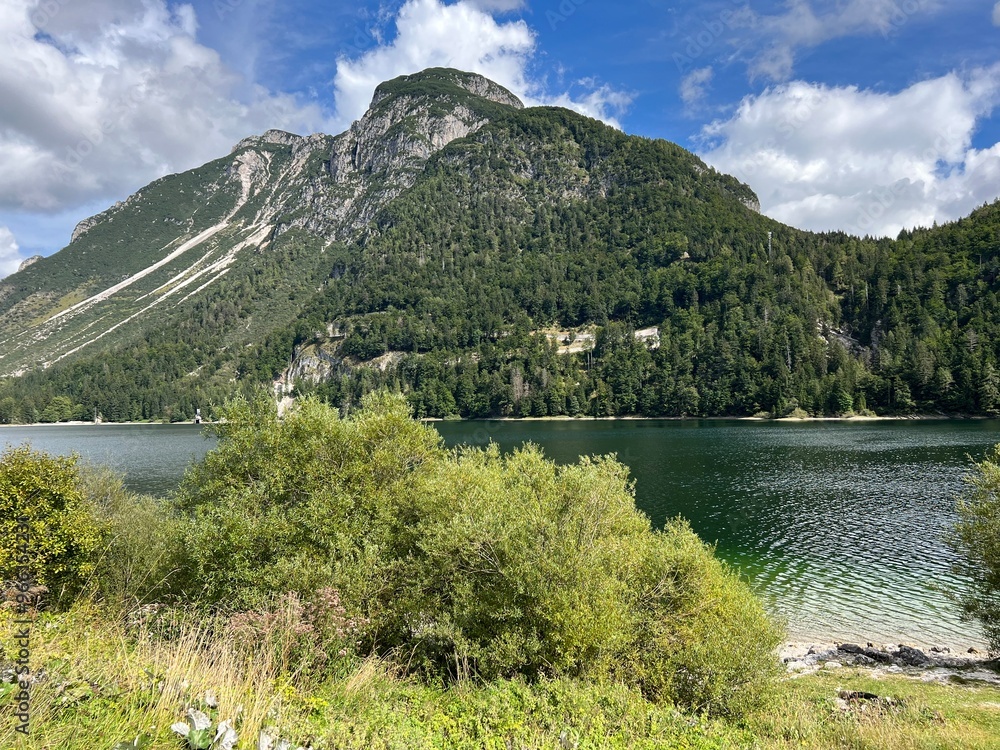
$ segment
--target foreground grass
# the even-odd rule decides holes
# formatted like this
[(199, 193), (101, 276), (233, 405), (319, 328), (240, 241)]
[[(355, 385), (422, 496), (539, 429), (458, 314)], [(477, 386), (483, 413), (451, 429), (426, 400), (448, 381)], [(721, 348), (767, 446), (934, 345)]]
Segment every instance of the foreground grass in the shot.
[[(942, 685), (901, 677), (874, 680), (868, 673), (848, 670), (828, 671), (784, 682), (774, 703), (737, 724), (679, 713), (669, 706), (650, 703), (635, 691), (616, 685), (591, 685), (565, 680), (528, 685), (520, 681), (498, 681), (484, 685), (469, 681), (450, 688), (431, 686), (399, 675), (390, 663), (377, 660), (344, 660), (322, 681), (295, 674), (280, 647), (244, 649), (204, 625), (180, 625), (167, 631), (167, 639), (110, 621), (96, 608), (78, 607), (68, 614), (41, 617), (32, 628), (32, 670), (42, 675), (32, 694), (30, 738), (18, 734), (12, 706), (0, 706), (0, 748), (98, 750), (147, 734), (152, 748), (182, 748), (182, 741), (169, 730), (192, 706), (204, 709), (218, 719), (239, 718), (240, 748), (256, 748), (261, 730), (312, 748), (693, 748), (893, 748), (996, 748), (1000, 742), (1000, 690), (988, 686)], [(840, 689), (864, 691), (899, 699), (899, 705), (843, 711), (836, 703)], [(14, 635), (12, 617), (5, 615), (0, 640), (9, 652)], [(214, 712), (204, 705), (205, 694), (213, 694)]]

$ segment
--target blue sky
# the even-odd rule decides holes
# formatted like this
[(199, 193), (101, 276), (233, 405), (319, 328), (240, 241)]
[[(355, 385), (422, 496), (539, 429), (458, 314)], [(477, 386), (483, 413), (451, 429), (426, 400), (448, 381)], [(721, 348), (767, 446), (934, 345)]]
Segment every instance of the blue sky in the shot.
[(0, 37), (7, 41), (0, 72), (0, 276), (13, 271), (22, 257), (52, 253), (65, 245), (76, 222), (109, 206), (161, 175), (190, 168), (226, 153), (239, 138), (274, 126), (300, 132), (340, 132), (362, 113), (378, 81), (438, 64), (475, 70), (502, 82), (531, 105), (566, 105), (638, 135), (675, 141), (752, 186), (767, 214), (801, 228), (894, 236), (902, 228), (952, 220), (1000, 194), (1000, 3), (969, 0), (714, 0), (706, 2), (567, 0), (397, 0), (382, 3), (303, 0), (197, 0), (192, 3), (152, 0), (1, 0)]

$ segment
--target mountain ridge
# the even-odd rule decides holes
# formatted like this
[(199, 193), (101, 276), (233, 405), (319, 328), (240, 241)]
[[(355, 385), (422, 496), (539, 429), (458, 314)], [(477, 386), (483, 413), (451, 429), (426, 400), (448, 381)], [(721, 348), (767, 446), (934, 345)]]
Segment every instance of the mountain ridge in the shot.
[[(919, 408), (990, 413), (1000, 402), (975, 382), (995, 383), (997, 351), (987, 336), (996, 327), (996, 251), (987, 237), (997, 223), (996, 209), (983, 209), (961, 223), (886, 240), (801, 232), (762, 216), (753, 190), (674, 144), (629, 135), (560, 108), (526, 108), (505, 89), (475, 74), (433, 69), (380, 84), (365, 115), (342, 134), (299, 136), (276, 129), (242, 139), (229, 154), (189, 172), (163, 177), (82, 224), (68, 248), (0, 282), (0, 371), (21, 376), (0, 384), (19, 412), (42, 412), (56, 396), (70, 400), (72, 410), (176, 418), (256, 383), (282, 383), (299, 393), (315, 388), (333, 401), (348, 405), (373, 386), (401, 389), (423, 415), (634, 414), (751, 414), (759, 411), (835, 413), (870, 407), (891, 414)], [(569, 354), (545, 345), (542, 330), (587, 331), (593, 349)], [(632, 345), (629, 330), (655, 327), (659, 348)], [(320, 378), (302, 362), (305, 355), (322, 362)], [(121, 408), (112, 404), (111, 381), (125, 394)], [(939, 258), (941, 241), (955, 247), (953, 255)], [(965, 261), (973, 251), (986, 259), (977, 267)]]
[[(145, 293), (170, 296), (189, 287), (201, 291), (227, 273), (239, 251), (262, 248), (286, 232), (300, 230), (335, 241), (346, 238), (369, 221), (379, 208), (409, 186), (427, 158), (452, 140), (462, 137), (486, 123), (495, 106), (520, 108), (517, 97), (479, 75), (433, 70), (413, 76), (404, 76), (379, 87), (368, 112), (339, 137), (322, 134), (303, 136), (273, 129), (237, 142), (230, 154), (189, 172), (162, 177), (102, 212), (81, 221), (74, 230), (70, 245), (33, 273), (44, 279), (46, 265), (76, 263), (80, 284), (55, 298), (36, 295), (27, 308), (35, 327), (29, 344), (0, 337), (0, 367), (5, 374), (23, 374), (32, 350), (45, 341), (63, 339), (43, 366), (49, 366), (100, 340), (66, 332), (80, 313), (151, 277), (163, 283), (142, 289)], [(182, 232), (148, 232), (131, 257), (118, 257), (111, 273), (79, 260), (87, 251), (85, 242), (119, 219), (130, 228), (145, 220), (137, 215), (163, 204), (163, 187), (175, 195), (192, 190), (209, 201), (219, 196), (224, 206), (205, 212), (205, 206), (184, 207), (152, 217), (152, 221), (179, 227)], [(26, 316), (6, 303), (21, 278), (15, 275), (0, 282), (1, 328), (6, 317), (22, 322)], [(152, 309), (125, 305), (113, 324), (121, 325)], [(419, 90), (430, 81), (436, 83), (432, 108)], [(185, 177), (215, 170), (214, 179), (197, 179), (189, 186)], [(229, 235), (224, 253), (210, 242), (219, 234)], [(189, 256), (194, 249), (202, 254), (184, 268), (180, 256)], [(157, 271), (170, 268), (176, 273), (165, 278)], [(210, 214), (210, 221), (197, 220), (198, 213)], [(150, 253), (164, 254), (147, 263)], [(103, 235), (90, 245), (99, 248)], [(81, 318), (81, 328), (91, 322)]]

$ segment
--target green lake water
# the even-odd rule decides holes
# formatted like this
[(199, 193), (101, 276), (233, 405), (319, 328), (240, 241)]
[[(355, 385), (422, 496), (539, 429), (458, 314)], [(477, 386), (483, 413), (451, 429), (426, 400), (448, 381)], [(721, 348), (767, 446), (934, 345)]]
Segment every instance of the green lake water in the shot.
[[(539, 443), (554, 460), (568, 463), (582, 454), (615, 453), (633, 471), (638, 506), (658, 525), (671, 516), (684, 516), (704, 539), (716, 545), (718, 554), (736, 567), (787, 622), (792, 638), (982, 646), (976, 626), (963, 622), (943, 591), (956, 583), (949, 571), (952, 559), (940, 538), (953, 519), (953, 502), (973, 458), (980, 459), (988, 447), (1000, 441), (1000, 421), (919, 421), (852, 423), (769, 423), (726, 421), (641, 421), (473, 422), (434, 424), (449, 444), (497, 442), (506, 450), (528, 441)], [(6, 428), (0, 431), (0, 442), (18, 444), (28, 439), (36, 448), (59, 453), (77, 452), (87, 461), (106, 464), (126, 473), (127, 483), (136, 490), (164, 494), (177, 484), (185, 466), (212, 446), (196, 426), (105, 426)]]

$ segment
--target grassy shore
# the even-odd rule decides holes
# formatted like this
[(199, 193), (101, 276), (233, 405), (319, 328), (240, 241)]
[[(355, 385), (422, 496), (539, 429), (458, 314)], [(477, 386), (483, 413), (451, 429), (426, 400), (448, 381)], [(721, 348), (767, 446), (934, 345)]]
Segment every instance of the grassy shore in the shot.
[[(648, 702), (639, 692), (614, 684), (585, 684), (569, 680), (526, 683), (517, 679), (483, 683), (468, 679), (447, 687), (401, 677), (389, 663), (376, 659), (346, 660), (321, 680), (296, 671), (276, 644), (241, 644), (205, 622), (170, 619), (151, 626), (86, 605), (78, 605), (66, 614), (40, 616), (31, 627), (31, 666), (35, 681), (31, 689), (29, 737), (17, 732), (16, 703), (10, 693), (0, 700), (0, 747), (21, 749), (96, 750), (139, 741), (152, 749), (191, 747), (169, 728), (195, 708), (215, 721), (234, 720), (239, 738), (237, 748), (257, 748), (261, 733), (290, 741), (292, 748), (688, 748), (892, 748), (995, 748), (1000, 737), (1000, 689), (983, 683), (944, 684), (922, 681), (919, 676), (878, 675), (866, 670), (838, 669), (785, 679), (773, 702), (735, 723), (678, 712), (669, 705)], [(17, 633), (12, 612), (2, 614), (2, 641), (9, 654)], [(850, 692), (880, 697), (854, 699)]]

